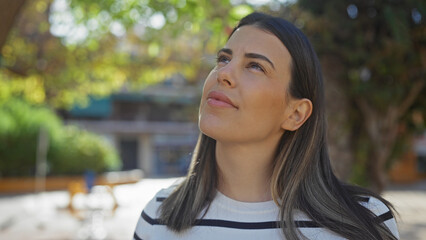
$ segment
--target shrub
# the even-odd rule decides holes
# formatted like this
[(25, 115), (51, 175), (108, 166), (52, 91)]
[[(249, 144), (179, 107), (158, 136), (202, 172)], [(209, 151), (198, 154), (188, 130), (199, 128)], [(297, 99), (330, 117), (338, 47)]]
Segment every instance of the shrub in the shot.
[(96, 172), (100, 172), (119, 168), (120, 166), (117, 153), (111, 150), (111, 146), (105, 141), (98, 136), (88, 132), (84, 131), (72, 126), (69, 126), (64, 129), (63, 134), (60, 139), (58, 139), (52, 147), (49, 155), (51, 172), (57, 174), (80, 174), (87, 170), (91, 170)]
[(43, 128), (48, 132), (49, 140), (49, 146), (47, 159), (49, 168), (49, 175), (68, 174), (79, 174), (83, 173), (87, 170), (92, 170), (98, 172), (118, 168), (120, 164), (118, 156), (114, 148), (112, 148), (100, 137), (82, 130), (70, 127), (64, 127), (61, 121), (52, 110), (45, 107), (37, 106), (33, 106), (19, 99), (11, 99), (0, 106), (0, 176), (32, 176), (35, 172), (37, 146), (40, 129)]

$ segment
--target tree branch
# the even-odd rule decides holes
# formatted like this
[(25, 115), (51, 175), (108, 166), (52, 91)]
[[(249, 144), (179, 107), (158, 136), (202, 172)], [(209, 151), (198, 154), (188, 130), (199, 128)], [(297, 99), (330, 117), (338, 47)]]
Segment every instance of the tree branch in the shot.
[(0, 0), (0, 50), (1, 50), (7, 39), (8, 34), (12, 27), (23, 5), (25, 4), (26, 0)]
[(420, 93), (423, 89), (425, 85), (426, 81), (424, 79), (420, 79), (414, 83), (406, 97), (398, 108), (398, 118), (399, 118), (405, 114), (415, 101)]

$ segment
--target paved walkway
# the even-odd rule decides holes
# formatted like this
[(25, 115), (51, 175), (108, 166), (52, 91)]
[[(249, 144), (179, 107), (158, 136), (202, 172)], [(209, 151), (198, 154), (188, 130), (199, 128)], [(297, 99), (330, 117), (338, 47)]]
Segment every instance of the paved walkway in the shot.
[[(113, 214), (111, 210), (103, 211), (82, 212), (73, 216), (66, 207), (69, 201), (67, 192), (63, 191), (50, 192), (42, 194), (30, 194), (14, 196), (0, 196), (0, 239), (11, 240), (31, 239), (40, 240), (66, 240), (89, 239), (132, 240), (133, 231), (142, 208), (154, 195), (159, 189), (167, 187), (177, 179), (145, 179), (135, 184), (117, 186), (114, 190), (119, 206)], [(426, 240), (426, 181), (415, 185), (405, 186), (393, 186), (384, 193), (384, 197), (394, 204), (400, 215), (399, 224), (401, 239), (416, 240)], [(113, 205), (112, 198), (99, 187), (90, 199), (82, 195), (75, 198), (73, 203), (79, 208), (83, 209), (89, 207), (93, 209), (100, 206), (106, 209), (111, 209)]]
[(385, 199), (386, 199), (392, 203), (399, 214), (398, 221), (398, 225), (401, 239), (412, 240), (426, 240), (426, 181), (424, 181), (416, 184), (408, 185), (391, 186), (383, 195)]

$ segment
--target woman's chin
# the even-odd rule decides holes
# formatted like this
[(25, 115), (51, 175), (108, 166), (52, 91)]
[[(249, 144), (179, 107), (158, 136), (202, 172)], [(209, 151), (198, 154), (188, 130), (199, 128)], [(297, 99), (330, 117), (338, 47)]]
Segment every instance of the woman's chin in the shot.
[(222, 123), (218, 122), (217, 119), (210, 119), (200, 118), (199, 124), (199, 128), (202, 133), (207, 136), (216, 140), (229, 137), (228, 135), (229, 135), (232, 130), (228, 128)]
[(210, 137), (214, 139), (216, 139), (215, 136), (216, 135), (221, 131), (217, 129), (219, 128), (213, 124), (209, 123), (209, 121), (204, 120), (200, 119), (199, 124), (199, 128), (201, 132), (205, 135)]

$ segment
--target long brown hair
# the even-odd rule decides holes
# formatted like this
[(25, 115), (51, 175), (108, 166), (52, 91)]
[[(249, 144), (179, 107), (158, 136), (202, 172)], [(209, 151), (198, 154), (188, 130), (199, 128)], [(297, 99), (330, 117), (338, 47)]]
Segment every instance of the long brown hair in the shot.
[[(291, 80), (288, 94), (295, 98), (307, 98), (313, 103), (313, 111), (309, 119), (296, 131), (285, 131), (281, 138), (275, 155), (271, 185), (272, 197), (280, 209), (280, 225), (287, 239), (298, 239), (302, 237), (294, 223), (294, 210), (300, 210), (307, 214), (310, 218), (321, 226), (350, 239), (396, 239), (386, 226), (370, 211), (358, 203), (362, 196), (372, 196), (382, 201), (390, 208), (393, 208), (386, 200), (371, 192), (361, 188), (341, 183), (333, 174), (327, 149), (325, 111), (323, 79), (319, 61), (311, 45), (305, 35), (292, 24), (285, 20), (260, 13), (252, 13), (241, 20), (232, 33), (237, 29), (246, 25), (252, 25), (275, 35), (287, 48), (292, 58), (291, 67)], [(208, 136), (201, 134), (195, 149), (189, 172), (185, 179), (163, 203), (160, 208), (160, 220), (169, 228), (178, 232), (183, 231), (193, 226), (199, 215), (206, 212), (216, 193), (217, 181), (217, 169), (215, 157), (215, 149), (216, 141)]]

